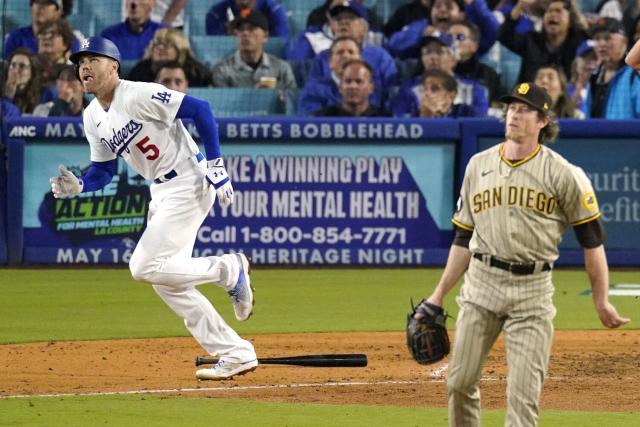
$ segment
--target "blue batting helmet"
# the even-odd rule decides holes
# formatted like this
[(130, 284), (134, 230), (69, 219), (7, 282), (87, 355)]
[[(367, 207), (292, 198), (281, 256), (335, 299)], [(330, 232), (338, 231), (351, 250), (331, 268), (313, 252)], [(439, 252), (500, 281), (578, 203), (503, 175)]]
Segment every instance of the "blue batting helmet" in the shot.
[(81, 56), (85, 54), (94, 54), (104, 56), (116, 60), (120, 65), (121, 59), (120, 52), (115, 44), (108, 39), (98, 36), (94, 36), (85, 39), (80, 42), (80, 47), (74, 50), (70, 56), (70, 61), (77, 66)]

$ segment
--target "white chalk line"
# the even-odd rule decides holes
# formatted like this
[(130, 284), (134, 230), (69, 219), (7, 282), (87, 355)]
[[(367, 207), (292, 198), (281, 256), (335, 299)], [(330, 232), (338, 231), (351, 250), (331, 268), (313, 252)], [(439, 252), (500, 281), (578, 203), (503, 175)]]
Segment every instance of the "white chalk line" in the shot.
[[(10, 395), (0, 396), (0, 400), (5, 399), (16, 399), (50, 397), (85, 397), (106, 396), (129, 395), (160, 394), (202, 392), (220, 392), (261, 390), (291, 388), (332, 387), (357, 386), (400, 385), (414, 385), (430, 383), (442, 383), (446, 381), (445, 376), (435, 375), (438, 371), (442, 371), (446, 370), (446, 365), (431, 373), (431, 378), (427, 380), (402, 380), (368, 381), (336, 382), (314, 383), (274, 384), (264, 385), (233, 386), (190, 388), (160, 389), (151, 389), (120, 391), (101, 392), (69, 393), (36, 394), (24, 395)], [(491, 381), (506, 381), (504, 377), (484, 376), (480, 380), (484, 382)], [(546, 378), (550, 380), (562, 379), (561, 378)]]
[[(235, 391), (260, 390), (286, 388), (332, 387), (347, 386), (391, 385), (412, 385), (426, 382), (425, 381), (408, 380), (404, 381), (394, 380), (378, 381), (369, 382), (365, 381), (345, 382), (307, 383), (279, 384), (240, 386), (218, 387), (185, 388), (167, 389), (154, 389), (121, 391), (105, 392), (67, 393), (23, 395), (16, 395), (0, 396), (0, 399), (17, 398), (42, 397), (74, 397), (97, 396), (124, 395), (151, 394), (180, 393), (196, 392)], [(427, 382), (444, 382), (444, 379), (440, 380), (432, 380)]]

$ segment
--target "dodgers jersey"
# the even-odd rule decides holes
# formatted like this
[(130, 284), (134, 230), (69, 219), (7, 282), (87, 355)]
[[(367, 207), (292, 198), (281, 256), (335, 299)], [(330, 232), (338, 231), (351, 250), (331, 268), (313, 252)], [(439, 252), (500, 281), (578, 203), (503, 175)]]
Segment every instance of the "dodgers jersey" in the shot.
[(474, 253), (490, 254), (502, 259), (517, 262), (547, 261), (552, 262), (558, 258), (558, 246), (564, 232), (569, 225), (577, 225), (594, 220), (600, 216), (597, 201), (591, 183), (582, 169), (570, 163), (557, 153), (545, 146), (539, 145), (535, 152), (526, 158), (513, 163), (503, 157), (503, 143), (473, 155), (466, 169), (458, 205), (452, 221), (461, 228), (473, 232), (468, 249)]
[(91, 161), (100, 162), (110, 161), (119, 156), (123, 159), (138, 173), (146, 179), (151, 180), (162, 176), (174, 169), (178, 163), (198, 153), (198, 147), (180, 120), (175, 118), (185, 94), (168, 89), (160, 84), (120, 80), (116, 87), (112, 103), (107, 110), (103, 109), (97, 99), (93, 99), (83, 114), (84, 131), (90, 145)]

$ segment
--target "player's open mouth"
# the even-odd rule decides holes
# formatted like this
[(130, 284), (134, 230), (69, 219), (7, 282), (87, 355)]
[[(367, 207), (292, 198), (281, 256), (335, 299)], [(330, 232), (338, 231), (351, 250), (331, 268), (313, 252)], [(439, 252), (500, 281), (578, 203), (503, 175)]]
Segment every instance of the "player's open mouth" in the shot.
[(85, 82), (92, 82), (94, 80), (93, 76), (89, 75), (85, 75), (82, 80)]

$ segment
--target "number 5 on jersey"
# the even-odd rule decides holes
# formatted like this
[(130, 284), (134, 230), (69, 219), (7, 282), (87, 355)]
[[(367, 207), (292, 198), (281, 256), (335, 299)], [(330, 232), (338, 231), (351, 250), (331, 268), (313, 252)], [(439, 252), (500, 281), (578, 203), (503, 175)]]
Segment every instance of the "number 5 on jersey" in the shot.
[(148, 136), (146, 136), (135, 144), (140, 150), (142, 153), (146, 153), (150, 152), (152, 153), (144, 157), (150, 160), (154, 160), (158, 158), (160, 153), (158, 147), (153, 144), (147, 144), (150, 139)]

